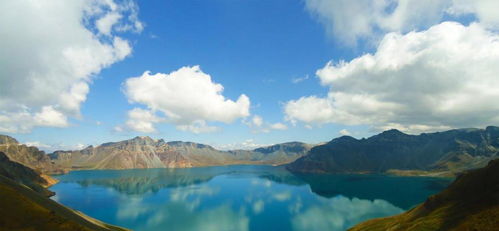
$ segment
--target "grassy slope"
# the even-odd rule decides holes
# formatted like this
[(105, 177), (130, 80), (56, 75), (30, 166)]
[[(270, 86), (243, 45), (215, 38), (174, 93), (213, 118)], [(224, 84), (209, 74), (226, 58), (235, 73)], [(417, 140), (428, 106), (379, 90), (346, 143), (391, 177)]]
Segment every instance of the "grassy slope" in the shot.
[(36, 192), (3, 176), (0, 176), (0, 230), (10, 231), (19, 230), (55, 231), (62, 230), (79, 230), (83, 231), (92, 230), (100, 230), (104, 231), (111, 230), (127, 230), (117, 227), (108, 225), (88, 217), (78, 212), (63, 206)]
[(393, 231), (404, 230), (410, 231), (441, 230), (478, 230), (483, 231), (499, 229), (499, 159), (490, 162), (485, 168), (470, 171), (460, 176), (444, 191), (436, 195), (429, 197), (426, 202), (402, 214), (391, 217), (375, 219), (359, 224), (352, 228), (351, 231), (364, 231), (389, 230)]

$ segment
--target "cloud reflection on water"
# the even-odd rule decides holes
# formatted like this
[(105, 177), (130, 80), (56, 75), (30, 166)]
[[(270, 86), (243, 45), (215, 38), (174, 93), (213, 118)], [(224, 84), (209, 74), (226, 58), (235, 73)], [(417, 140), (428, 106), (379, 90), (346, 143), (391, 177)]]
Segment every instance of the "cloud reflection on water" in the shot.
[(336, 231), (345, 230), (358, 223), (370, 218), (388, 216), (403, 212), (403, 210), (383, 200), (367, 200), (355, 198), (351, 199), (343, 196), (338, 196), (327, 200), (323, 200), (324, 204), (307, 207), (303, 212), (298, 212), (293, 216), (292, 221), (293, 229), (299, 231), (303, 230), (310, 231), (324, 231), (322, 230)]
[[(107, 222), (124, 226), (137, 230), (153, 231), (158, 230), (273, 230), (277, 229), (282, 230), (344, 230), (358, 223), (371, 218), (393, 215), (404, 211), (397, 205), (392, 203), (391, 194), (380, 192), (363, 195), (375, 189), (366, 186), (382, 184), (386, 178), (357, 176), (365, 180), (350, 181), (348, 177), (340, 176), (324, 176), (299, 179), (288, 172), (268, 168), (254, 167), (242, 172), (227, 168), (205, 168), (168, 171), (162, 170), (145, 170), (78, 172), (67, 174), (55, 188), (66, 186), (66, 191), (56, 191), (62, 195), (61, 202), (69, 206), (79, 205), (81, 210)], [(316, 191), (325, 192), (348, 192), (326, 197), (320, 196)], [(405, 192), (400, 190), (399, 196), (409, 198)], [(105, 210), (99, 203), (108, 203)], [(81, 198), (86, 199), (85, 203), (77, 203)], [(107, 198), (105, 202), (100, 198)], [(417, 180), (415, 177), (408, 180)]]

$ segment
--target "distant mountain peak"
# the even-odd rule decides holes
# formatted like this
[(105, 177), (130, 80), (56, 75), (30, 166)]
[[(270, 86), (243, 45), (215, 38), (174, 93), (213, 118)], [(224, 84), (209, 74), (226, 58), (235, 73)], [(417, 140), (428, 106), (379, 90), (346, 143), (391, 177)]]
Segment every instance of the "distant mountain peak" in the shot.
[(146, 136), (137, 136), (132, 139), (133, 140), (155, 140), (151, 138), (152, 137)]
[(0, 135), (0, 144), (19, 144), (19, 143), (16, 139), (6, 135)]
[(156, 140), (151, 138), (152, 137), (146, 136), (137, 136), (127, 141), (128, 142), (140, 144), (152, 144), (157, 142)]
[(377, 135), (370, 137), (373, 138), (377, 138), (390, 139), (403, 137), (407, 137), (412, 136), (401, 131), (397, 129), (390, 129), (385, 131), (384, 131), (380, 133)]
[(335, 138), (327, 143), (328, 144), (330, 145), (340, 143), (350, 143), (358, 141), (357, 139), (351, 136), (343, 135), (345, 136), (342, 136)]
[(384, 131), (380, 134), (389, 135), (406, 135), (408, 134), (404, 133), (397, 129), (391, 129)]

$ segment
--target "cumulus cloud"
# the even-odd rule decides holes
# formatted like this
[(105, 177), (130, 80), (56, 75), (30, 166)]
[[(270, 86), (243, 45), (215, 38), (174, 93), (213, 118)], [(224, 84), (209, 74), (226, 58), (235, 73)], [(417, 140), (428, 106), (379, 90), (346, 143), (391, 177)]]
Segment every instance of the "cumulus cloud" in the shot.
[(403, 33), (415, 30), (427, 29), (433, 25), (441, 22), (444, 17), (457, 17), (465, 15), (469, 15), (473, 16), (486, 25), (495, 27), (499, 26), (499, 17), (495, 9), (499, 7), (498, 1), (492, 0), (485, 0), (481, 1), (471, 0), (382, 0), (378, 1), (364, 0), (306, 0), (306, 9), (320, 22), (325, 25), (326, 31), (331, 35), (343, 42), (354, 46), (358, 39), (376, 39), (383, 36), (387, 32), (399, 32)]
[(339, 131), (340, 135), (345, 136), (350, 136), (351, 134), (347, 129), (343, 129)]
[(122, 17), (122, 15), (118, 13), (114, 12), (110, 12), (103, 17), (98, 20), (97, 19), (96, 26), (100, 33), (107, 35), (110, 35), (111, 31), (111, 29)]
[(487, 30), (480, 23), (467, 26), (452, 22), (444, 22), (425, 31), (411, 32), (407, 34), (389, 33), (381, 41), (374, 54), (365, 54), (348, 62), (342, 61), (336, 63), (330, 62), (316, 73), (322, 84), (331, 87), (327, 97), (309, 96), (287, 102), (284, 108), (286, 119), (292, 122), (302, 121), (308, 124), (339, 123), (352, 125), (366, 124), (378, 129), (393, 127), (412, 133), (445, 129), (456, 127), (475, 127), (499, 123), (499, 106), (496, 102), (499, 95), (497, 74), (499, 70), (499, 35)]
[[(35, 126), (65, 127), (69, 125), (68, 117), (80, 118), (80, 106), (86, 99), (93, 76), (105, 68), (127, 57), (132, 51), (128, 41), (116, 35), (113, 25), (128, 26), (138, 32), (137, 26), (142, 26), (137, 17), (136, 6), (132, 1), (125, 1), (118, 4), (111, 0), (107, 1), (94, 0), (90, 1), (78, 0), (71, 1), (59, 0), (50, 1), (44, 0), (35, 2), (23, 0), (7, 0), (0, 2), (0, 34), (2, 38), (0, 45), (0, 53), (5, 54), (0, 57), (0, 132), (28, 132)], [(110, 14), (123, 16), (104, 20)], [(106, 39), (102, 39), (100, 34), (106, 34)]]
[(472, 15), (476, 17), (480, 23), (489, 28), (499, 29), (499, 15), (497, 14), (497, 10), (499, 7), (499, 1), (493, 0), (478, 0), (480, 1), (472, 0), (453, 0), (451, 7), (447, 9), (447, 13), (458, 16), (463, 15)]
[(250, 129), (251, 128), (253, 133), (268, 133), (272, 130), (287, 130), (287, 125), (277, 122), (279, 123), (269, 123), (264, 121), (262, 117), (258, 115), (254, 115), (250, 120), (244, 120), (243, 123), (247, 125)]
[(149, 110), (142, 109), (138, 108), (134, 108), (128, 112), (128, 119), (126, 123), (127, 128), (131, 129), (131, 130), (140, 132), (149, 133), (156, 132), (156, 130), (154, 126), (154, 124), (162, 121), (163, 119), (155, 115), (155, 113)]
[(163, 122), (171, 123), (177, 126), (179, 130), (191, 131), (196, 133), (216, 131), (218, 128), (207, 125), (207, 122), (214, 121), (226, 123), (230, 123), (239, 118), (243, 118), (249, 116), (250, 99), (243, 94), (235, 101), (226, 98), (222, 94), (224, 87), (220, 84), (216, 83), (212, 81), (211, 76), (203, 72), (198, 65), (192, 67), (183, 67), (168, 74), (161, 73), (151, 74), (148, 70), (141, 76), (127, 79), (123, 86), (123, 90), (130, 103), (136, 103), (145, 105), (150, 110), (154, 112), (161, 112), (165, 119)]

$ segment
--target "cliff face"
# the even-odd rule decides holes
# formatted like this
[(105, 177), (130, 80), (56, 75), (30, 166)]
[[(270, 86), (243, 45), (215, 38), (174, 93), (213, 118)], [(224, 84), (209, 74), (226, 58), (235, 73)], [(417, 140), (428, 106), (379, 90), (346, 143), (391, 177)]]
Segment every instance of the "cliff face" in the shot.
[(357, 139), (346, 136), (335, 139), (326, 144), (317, 146), (311, 149), (310, 154), (300, 158), (286, 167), (293, 172), (311, 172), (334, 173), (363, 172), (380, 173), (395, 169), (402, 170), (418, 170), (451, 175), (463, 170), (485, 166), (488, 161), (497, 158), (499, 154), (499, 128), (490, 126), (485, 129), (462, 129), (417, 135), (408, 135), (396, 130), (389, 130), (366, 139)]
[(179, 168), (239, 164), (286, 164), (306, 154), (310, 148), (309, 145), (301, 143), (283, 144), (270, 147), (267, 149), (249, 151), (245, 150), (229, 151), (220, 151), (210, 146), (196, 143), (175, 141), (171, 142), (166, 142), (162, 139), (158, 140), (151, 139), (150, 137), (137, 137), (133, 139), (117, 142), (105, 143), (96, 147), (90, 146), (82, 150), (74, 151), (57, 151), (49, 155), (52, 160), (57, 164), (66, 168), (79, 169), (120, 169), (143, 168)]
[(430, 197), (422, 204), (402, 214), (391, 217), (371, 220), (357, 225), (350, 230), (355, 231), (363, 231), (390, 230), (394, 231), (439, 230), (496, 230), (499, 226), (499, 159), (491, 161), (485, 168), (473, 170), (460, 175), (449, 187), (439, 194)]
[(42, 151), (35, 147), (30, 147), (26, 145), (18, 143), (18, 141), (11, 137), (3, 135), (0, 135), (0, 152), (2, 152), (11, 160), (20, 163), (33, 169), (40, 172), (48, 174), (56, 174), (65, 172), (60, 166), (58, 166), (51, 161), (48, 155), (47, 155)]

